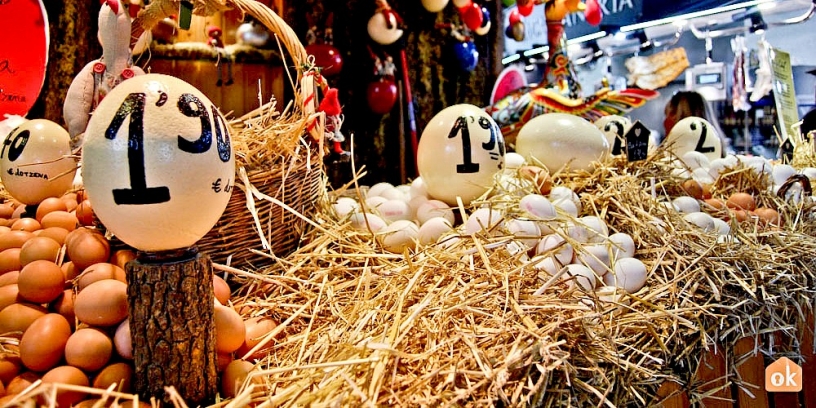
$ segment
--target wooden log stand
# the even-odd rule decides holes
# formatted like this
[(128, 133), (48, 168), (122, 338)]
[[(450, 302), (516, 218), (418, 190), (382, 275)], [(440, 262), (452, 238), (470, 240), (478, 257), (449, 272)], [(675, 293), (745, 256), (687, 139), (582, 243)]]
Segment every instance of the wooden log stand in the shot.
[(165, 387), (174, 387), (183, 401), (192, 406), (203, 405), (213, 401), (218, 389), (214, 321), (214, 298), (212, 280), (212, 265), (208, 256), (199, 253), (195, 246), (185, 249), (155, 253), (139, 252), (136, 260), (128, 263), (128, 297), (130, 324), (135, 370), (134, 386), (137, 393), (146, 400), (153, 397), (168, 404), (172, 397), (166, 393)]

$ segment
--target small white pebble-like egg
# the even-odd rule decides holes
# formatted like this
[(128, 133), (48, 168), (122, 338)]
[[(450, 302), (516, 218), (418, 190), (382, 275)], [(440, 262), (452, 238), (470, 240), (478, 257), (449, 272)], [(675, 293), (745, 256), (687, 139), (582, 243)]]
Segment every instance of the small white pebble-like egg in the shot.
[(701, 229), (706, 232), (712, 232), (716, 230), (716, 226), (713, 218), (708, 214), (704, 212), (692, 212), (684, 215), (683, 219), (688, 222), (695, 225)]
[(446, 219), (442, 217), (434, 217), (423, 223), (419, 229), (418, 236), (419, 245), (427, 245), (436, 243), (439, 239), (441, 237), (446, 233), (452, 232), (453, 228), (450, 222)]
[(396, 189), (402, 193), (406, 200), (410, 199), (411, 197), (410, 193), (411, 189), (411, 185), (409, 184), (403, 184), (395, 187)]
[(709, 170), (706, 168), (699, 168), (692, 171), (692, 179), (702, 184), (713, 184), (716, 180), (709, 174)]
[(759, 174), (765, 174), (772, 175), (773, 170), (773, 166), (768, 160), (763, 157), (756, 156), (748, 159), (746, 165), (751, 167)]
[(560, 199), (552, 201), (553, 205), (567, 214), (573, 217), (578, 217), (579, 209), (574, 202), (570, 199)]
[(452, 225), (455, 221), (455, 219), (453, 211), (449, 205), (439, 200), (429, 199), (418, 207), (416, 213), (416, 217), (420, 224), (422, 224), (429, 219), (435, 217), (443, 217), (449, 220)]
[(719, 158), (711, 161), (708, 170), (709, 176), (716, 180), (722, 172), (723, 174), (729, 166), (729, 161), (723, 158)]
[(594, 272), (589, 268), (580, 264), (570, 264), (566, 266), (568, 270), (562, 275), (562, 279), (568, 280), (571, 287), (576, 287), (576, 284), (580, 288), (586, 291), (593, 291), (597, 283), (597, 278)]
[(609, 236), (608, 240), (611, 247), (612, 257), (613, 261), (618, 259), (634, 257), (635, 251), (635, 244), (631, 235), (624, 233), (615, 233)]
[(525, 160), (522, 155), (514, 152), (509, 152), (505, 154), (505, 168), (510, 169), (517, 169), (521, 167), (525, 164)]
[(529, 215), (538, 219), (545, 220), (550, 220), (556, 218), (557, 214), (555, 207), (550, 201), (550, 200), (543, 196), (538, 194), (529, 194), (523, 197), (522, 197), (518, 204), (519, 208)]
[(383, 229), (378, 233), (377, 237), (384, 249), (393, 253), (403, 253), (405, 249), (415, 249), (419, 232), (419, 228), (414, 222), (406, 220), (397, 220)]
[(365, 203), (366, 209), (369, 211), (379, 211), (379, 207), (384, 203), (388, 201), (388, 199), (384, 197), (380, 196), (374, 196), (366, 198)]
[(366, 197), (379, 196), (385, 191), (395, 188), (393, 184), (386, 182), (381, 182), (376, 184), (375, 184), (368, 189)]
[(587, 242), (596, 243), (605, 242), (608, 237), (608, 228), (604, 220), (596, 216), (584, 216), (579, 219), (579, 223), (584, 225), (587, 230)]
[(730, 225), (726, 222), (723, 220), (719, 218), (712, 217), (714, 223), (715, 231), (716, 231), (718, 235), (726, 235), (730, 234)]
[(687, 179), (691, 177), (691, 172), (688, 170), (684, 168), (673, 168), (670, 173), (673, 177), (684, 179)]
[(542, 238), (536, 247), (536, 254), (552, 255), (562, 264), (568, 264), (572, 261), (574, 253), (573, 247), (565, 241), (565, 239), (559, 235), (555, 234), (551, 234)]
[(428, 198), (424, 196), (416, 196), (411, 198), (408, 202), (409, 208), (410, 208), (414, 218), (416, 218), (416, 215), (419, 208), (422, 204), (428, 201)]
[(802, 169), (801, 173), (810, 179), (811, 183), (816, 183), (816, 168), (811, 167), (807, 167), (803, 169)]
[(472, 213), (465, 223), (465, 233), (469, 235), (479, 232), (488, 232), (492, 235), (497, 235), (503, 224), (503, 216), (502, 212), (496, 209), (488, 208), (479, 208)]
[(797, 174), (797, 170), (793, 167), (789, 165), (785, 164), (775, 164), (772, 169), (774, 184), (777, 185), (781, 185), (785, 183), (791, 176)]
[(604, 282), (607, 286), (614, 286), (622, 288), (631, 294), (635, 293), (645, 285), (647, 277), (647, 271), (646, 267), (641, 261), (636, 258), (623, 258), (617, 260), (614, 264), (611, 273), (607, 273), (603, 278)]
[(700, 168), (707, 168), (710, 166), (710, 162), (707, 156), (700, 152), (693, 150), (687, 152), (683, 154), (681, 158), (684, 163), (692, 170)]
[(579, 214), (581, 210), (581, 202), (579, 197), (573, 190), (568, 187), (564, 186), (554, 186), (551, 191), (549, 195), (549, 199), (554, 203), (562, 199), (568, 199), (574, 203)]
[(395, 187), (390, 189), (385, 189), (381, 192), (379, 196), (385, 198), (389, 200), (401, 200), (406, 201), (406, 194), (399, 189)]
[(593, 244), (587, 244), (578, 249), (576, 256), (578, 263), (583, 264), (595, 272), (598, 276), (602, 276), (607, 273), (611, 265), (609, 248), (606, 244), (598, 243)]
[(535, 221), (524, 219), (512, 219), (506, 222), (505, 226), (509, 232), (513, 235), (515, 239), (525, 245), (528, 249), (536, 246), (541, 238), (541, 234), (538, 226)]
[(410, 195), (413, 197), (428, 197), (427, 188), (424, 181), (421, 177), (418, 177), (412, 181), (410, 185)]
[(387, 222), (377, 215), (369, 213), (353, 213), (350, 218), (352, 228), (359, 231), (368, 231), (370, 227), (371, 232), (377, 233), (387, 226)]
[(666, 208), (666, 209), (675, 211), (679, 211), (679, 210), (672, 202), (666, 201), (661, 201), (658, 203)]
[(410, 208), (406, 202), (398, 199), (392, 199), (386, 201), (380, 205), (377, 209), (381, 217), (389, 223), (399, 220), (411, 220), (411, 213)]
[(339, 197), (332, 206), (337, 215), (341, 218), (346, 217), (349, 213), (357, 212), (360, 208), (359, 203), (354, 199), (350, 197)]
[(732, 168), (738, 165), (738, 164), (740, 160), (737, 156), (738, 155), (729, 154), (721, 159), (725, 161), (726, 167)]
[(673, 206), (680, 212), (686, 214), (700, 211), (700, 205), (697, 199), (687, 196), (681, 196), (676, 198), (672, 202)]
[[(539, 260), (533, 259), (537, 262), (533, 265), (534, 269), (546, 272), (550, 276), (554, 275), (564, 266), (556, 258), (551, 256), (547, 256)], [(540, 274), (539, 277), (543, 277)]]
[(549, 220), (540, 220), (542, 221), (537, 221), (538, 227), (541, 235), (543, 236), (555, 233), (555, 228), (557, 228), (557, 221)]
[(584, 225), (571, 222), (568, 222), (564, 224), (562, 231), (573, 240), (583, 244), (588, 242), (589, 233), (587, 229)]

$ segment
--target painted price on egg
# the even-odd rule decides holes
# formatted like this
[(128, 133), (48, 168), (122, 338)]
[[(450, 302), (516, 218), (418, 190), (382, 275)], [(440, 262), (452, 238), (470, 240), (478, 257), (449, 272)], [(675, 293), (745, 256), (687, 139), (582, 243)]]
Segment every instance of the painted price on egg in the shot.
[[(148, 187), (145, 174), (144, 129), (144, 116), (146, 100), (146, 93), (130, 93), (122, 102), (104, 133), (107, 139), (115, 141), (118, 131), (129, 116), (127, 155), (131, 188), (113, 189), (114, 202), (119, 205), (126, 204), (142, 205), (166, 202), (170, 200), (169, 188), (165, 186)], [(206, 153), (211, 147), (213, 139), (211, 124), (215, 123), (216, 143), (220, 160), (225, 163), (229, 161), (231, 156), (230, 139), (223, 117), (215, 106), (211, 106), (209, 112), (198, 97), (188, 92), (180, 95), (176, 104), (179, 112), (187, 117), (200, 119), (201, 131), (198, 139), (191, 141), (179, 136), (177, 145), (180, 150), (192, 154)], [(157, 108), (165, 106), (168, 98), (166, 93), (162, 93), (156, 104)]]
[[(448, 136), (449, 140), (461, 134), (463, 163), (456, 165), (457, 173), (463, 174), (470, 173), (478, 173), (480, 170), (480, 163), (474, 163), (472, 159), (471, 142), (471, 137), (468, 125), (468, 119), (477, 122), (481, 129), (490, 130), (490, 138), (487, 142), (483, 142), (481, 145), (484, 150), (489, 152), (490, 159), (499, 161), (498, 168), (501, 169), (504, 163), (498, 159), (505, 155), (505, 149), (503, 137), (497, 137), (497, 133), (500, 132), (495, 124), (485, 117), (478, 117), (478, 121), (474, 116), (460, 116), (454, 123)], [(492, 152), (498, 146), (498, 152)]]

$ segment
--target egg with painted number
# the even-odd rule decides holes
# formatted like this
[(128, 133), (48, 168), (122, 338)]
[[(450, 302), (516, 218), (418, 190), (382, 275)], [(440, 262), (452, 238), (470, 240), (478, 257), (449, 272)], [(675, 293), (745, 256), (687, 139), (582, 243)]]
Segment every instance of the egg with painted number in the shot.
[(580, 117), (562, 113), (548, 113), (536, 117), (527, 122), (519, 132), (516, 141), (516, 151), (527, 159), (532, 158), (541, 162), (552, 174), (568, 165), (570, 170), (591, 170), (594, 162), (602, 161), (607, 157), (610, 147), (606, 137), (595, 125)]
[(613, 156), (621, 155), (625, 153), (625, 141), (624, 136), (631, 127), (633, 123), (627, 118), (616, 115), (608, 115), (600, 118), (595, 121), (594, 124), (605, 136), (610, 147), (610, 151)]
[(217, 107), (200, 91), (188, 83), (174, 77), (160, 74), (148, 74), (132, 78), (113, 89), (97, 107), (87, 127), (82, 156), (83, 164), (82, 171), (86, 192), (94, 207), (94, 212), (107, 229), (128, 245), (143, 251), (159, 251), (189, 247), (205, 235), (221, 217), (230, 197), (234, 183), (235, 165), (231, 139), (227, 124)]
[(23, 122), (6, 136), (0, 149), (0, 179), (10, 195), (21, 202), (30, 205), (36, 204), (49, 197), (59, 197), (71, 188), (78, 163), (71, 156), (70, 137), (67, 131), (57, 123), (44, 119), (35, 119)]
[(466, 206), (474, 199), (482, 195), (492, 186), (494, 175), (504, 167), (505, 148), (503, 136), (499, 128), (492, 118), (481, 108), (468, 104), (457, 104), (444, 109), (433, 117), (422, 132), (417, 154), (417, 165), (420, 175), (424, 181), (429, 196), (455, 206), (459, 197)]
[[(722, 145), (720, 137), (716, 130), (711, 123), (704, 119), (699, 117), (688, 117), (678, 121), (671, 130), (663, 144), (678, 157), (683, 158), (686, 153), (693, 151), (701, 153), (707, 157), (709, 161), (721, 158), (722, 154)], [(689, 165), (695, 163), (686, 163)]]

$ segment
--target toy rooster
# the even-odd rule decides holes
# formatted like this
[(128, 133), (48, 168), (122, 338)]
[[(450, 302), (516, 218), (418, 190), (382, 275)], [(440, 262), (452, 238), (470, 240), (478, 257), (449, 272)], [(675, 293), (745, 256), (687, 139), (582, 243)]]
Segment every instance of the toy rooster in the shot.
[(81, 148), (84, 133), (92, 112), (106, 95), (116, 86), (123, 81), (136, 75), (143, 75), (144, 71), (132, 63), (130, 46), (131, 36), (131, 17), (129, 11), (133, 12), (135, 8), (127, 8), (118, 0), (103, 0), (98, 19), (98, 37), (103, 49), (102, 57), (85, 65), (72, 82), (67, 92), (63, 107), (63, 114), (71, 139), (72, 150), (77, 151)]

